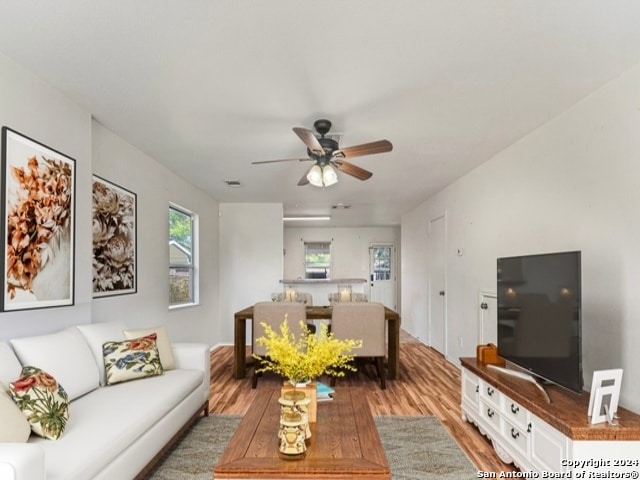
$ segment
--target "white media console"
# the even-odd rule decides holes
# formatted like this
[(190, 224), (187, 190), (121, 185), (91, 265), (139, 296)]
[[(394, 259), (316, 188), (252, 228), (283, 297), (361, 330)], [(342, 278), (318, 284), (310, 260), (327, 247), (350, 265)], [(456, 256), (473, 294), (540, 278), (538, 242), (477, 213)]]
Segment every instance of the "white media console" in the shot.
[(589, 478), (589, 472), (603, 472), (628, 473), (635, 479), (633, 472), (640, 472), (640, 416), (623, 408), (618, 409), (619, 425), (591, 424), (587, 415), (589, 393), (578, 394), (556, 386), (545, 386), (550, 402), (534, 383), (479, 363), (476, 358), (461, 358), (462, 370), (462, 419), (476, 425), (481, 433), (490, 439), (499, 457), (506, 463), (512, 463), (524, 471), (538, 472), (542, 475), (551, 472), (566, 473), (566, 478)]

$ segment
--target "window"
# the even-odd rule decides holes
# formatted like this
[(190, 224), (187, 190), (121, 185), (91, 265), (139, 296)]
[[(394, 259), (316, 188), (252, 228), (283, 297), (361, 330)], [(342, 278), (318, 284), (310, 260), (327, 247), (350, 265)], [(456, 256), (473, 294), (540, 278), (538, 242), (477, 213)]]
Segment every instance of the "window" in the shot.
[(372, 265), (372, 280), (380, 281), (385, 280), (391, 280), (391, 246), (373, 246)]
[(331, 242), (305, 242), (305, 278), (310, 279), (326, 279), (330, 278), (331, 255), (330, 250)]
[(192, 213), (175, 206), (169, 206), (169, 276), (170, 290), (169, 307), (197, 303), (195, 244), (195, 230), (196, 216)]

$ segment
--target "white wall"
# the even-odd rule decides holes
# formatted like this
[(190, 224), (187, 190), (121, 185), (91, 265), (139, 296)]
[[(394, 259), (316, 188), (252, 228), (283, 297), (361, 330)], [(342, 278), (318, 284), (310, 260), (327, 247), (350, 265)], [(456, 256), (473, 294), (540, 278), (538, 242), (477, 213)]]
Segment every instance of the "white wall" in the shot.
[[(179, 341), (198, 340), (214, 345), (219, 341), (218, 290), (218, 203), (209, 196), (186, 182), (152, 159), (123, 140), (94, 120), (93, 125), (93, 173), (137, 194), (137, 234), (138, 290), (136, 294), (95, 299), (93, 305), (93, 319), (97, 322), (121, 319), (133, 327), (151, 326), (161, 324), (166, 325), (172, 340)], [(169, 263), (168, 234), (168, 207), (172, 202), (197, 214), (199, 219), (197, 242), (199, 270), (199, 305), (169, 310), (168, 301), (169, 297), (168, 274)]]
[[(304, 278), (304, 242), (331, 241), (332, 269), (330, 278), (358, 278), (367, 279), (369, 275), (369, 246), (373, 243), (393, 243), (396, 248), (396, 276), (400, 279), (400, 227), (346, 227), (342, 228), (322, 227), (285, 227), (284, 232), (284, 278), (289, 279)], [(321, 305), (328, 304), (328, 291), (337, 292), (337, 285), (319, 287), (304, 287), (305, 291), (314, 294), (314, 304)], [(354, 291), (362, 291), (368, 294), (368, 283), (359, 286), (354, 284)], [(398, 291), (400, 286), (398, 281), (397, 287)], [(277, 291), (282, 291), (282, 286)]]
[[(132, 327), (166, 324), (173, 341), (202, 341), (212, 344), (218, 343), (219, 331), (217, 269), (218, 242), (217, 221), (217, 202), (167, 170), (91, 119), (91, 115), (31, 73), (0, 54), (0, 123), (28, 136), (75, 159), (76, 163), (75, 220), (75, 306), (0, 313), (0, 339), (45, 334), (73, 325), (115, 319), (123, 320)], [(92, 269), (91, 186), (93, 172), (136, 193), (138, 202), (138, 293), (92, 300)], [(170, 200), (200, 214), (200, 281), (200, 306), (168, 311), (168, 205)]]
[[(281, 289), (279, 282), (283, 274), (283, 208), (281, 203), (219, 203), (219, 255), (220, 261), (219, 278), (221, 343), (233, 344), (233, 316), (235, 312), (260, 301), (269, 301), (271, 292)], [(251, 328), (247, 327), (248, 336)]]
[[(496, 257), (501, 256), (569, 250), (582, 250), (583, 362), (585, 384), (589, 386), (593, 369), (624, 367), (621, 402), (630, 409), (640, 411), (640, 298), (640, 262), (638, 209), (640, 202), (640, 70), (639, 66), (594, 93), (557, 118), (532, 133), (402, 217), (403, 253), (403, 327), (410, 332), (423, 330), (428, 308), (426, 292), (428, 268), (425, 257), (427, 222), (446, 211), (448, 220), (447, 243), (447, 299), (449, 324), (447, 357), (454, 362), (460, 356), (474, 356), (477, 341), (478, 295), (480, 290), (496, 291)], [(464, 248), (464, 257), (455, 255), (458, 248)]]
[(75, 209), (75, 250), (76, 254), (75, 271), (75, 306), (0, 313), (0, 339), (56, 331), (70, 325), (90, 322), (91, 316), (91, 243), (82, 240), (91, 234), (91, 203), (86, 200), (90, 198), (91, 166), (91, 115), (11, 60), (0, 53), (0, 124), (11, 128), (75, 159), (76, 188)]

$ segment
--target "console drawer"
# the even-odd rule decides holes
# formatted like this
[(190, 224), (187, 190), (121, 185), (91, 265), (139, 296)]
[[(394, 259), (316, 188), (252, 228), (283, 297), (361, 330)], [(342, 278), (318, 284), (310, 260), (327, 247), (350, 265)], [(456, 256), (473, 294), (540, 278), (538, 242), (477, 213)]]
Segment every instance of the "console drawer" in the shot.
[(507, 397), (502, 398), (504, 402), (504, 406), (503, 410), (505, 419), (520, 429), (526, 429), (529, 422), (529, 413), (526, 409), (522, 407), (516, 402)]
[(521, 428), (508, 421), (504, 421), (503, 426), (503, 437), (508, 441), (510, 446), (514, 448), (522, 454), (528, 456), (529, 452), (529, 434), (526, 429)]
[(493, 405), (483, 400), (480, 403), (480, 414), (483, 420), (487, 423), (491, 425), (496, 432), (500, 432), (500, 414), (498, 409)]
[(501, 410), (502, 395), (500, 391), (499, 391), (489, 384), (481, 380), (479, 384), (480, 390), (480, 398), (486, 402), (492, 405), (497, 410)]

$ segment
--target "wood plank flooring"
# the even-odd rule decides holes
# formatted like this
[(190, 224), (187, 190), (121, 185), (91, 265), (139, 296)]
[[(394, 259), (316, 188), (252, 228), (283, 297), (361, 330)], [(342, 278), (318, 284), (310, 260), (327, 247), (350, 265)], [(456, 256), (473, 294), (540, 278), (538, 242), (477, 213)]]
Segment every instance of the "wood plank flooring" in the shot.
[[(442, 355), (405, 334), (401, 337), (400, 360), (400, 380), (387, 380), (387, 390), (381, 390), (373, 364), (359, 365), (358, 371), (343, 378), (337, 379), (336, 390), (357, 386), (366, 389), (370, 410), (373, 415), (435, 415), (478, 469), (489, 472), (514, 471), (514, 467), (505, 464), (497, 457), (489, 441), (474, 427), (461, 419), (460, 372), (458, 368), (446, 361)], [(220, 414), (245, 414), (259, 389), (276, 388), (282, 383), (282, 378), (266, 373), (259, 378), (257, 390), (251, 389), (251, 367), (247, 371), (247, 379), (235, 380), (232, 375), (233, 346), (222, 346), (211, 352), (211, 381), (210, 412)], [(329, 378), (319, 379), (329, 384)]]

